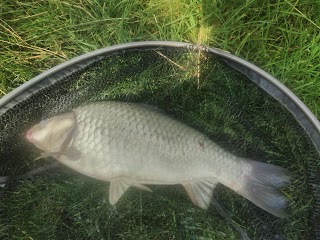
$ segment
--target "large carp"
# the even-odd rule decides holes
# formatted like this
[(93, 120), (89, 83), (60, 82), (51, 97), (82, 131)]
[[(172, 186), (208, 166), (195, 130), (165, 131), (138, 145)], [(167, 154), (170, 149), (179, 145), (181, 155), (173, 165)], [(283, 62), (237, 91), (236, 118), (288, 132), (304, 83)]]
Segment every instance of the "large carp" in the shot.
[(279, 190), (290, 182), (290, 175), (288, 171), (278, 166), (238, 157), (222, 148), (212, 141), (204, 134), (150, 107), (131, 103), (104, 101), (78, 107), (69, 112), (58, 115), (43, 121), (31, 128), (27, 133), (27, 139), (44, 152), (43, 157), (51, 156), (71, 168), (81, 173), (94, 178), (110, 182), (109, 199), (111, 204), (116, 204), (125, 191), (131, 186), (151, 191), (146, 185), (153, 184), (161, 185), (182, 184), (194, 204), (206, 210), (210, 203), (214, 187), (219, 183), (225, 185), (266, 211), (278, 217), (284, 217), (286, 214), (287, 200)]

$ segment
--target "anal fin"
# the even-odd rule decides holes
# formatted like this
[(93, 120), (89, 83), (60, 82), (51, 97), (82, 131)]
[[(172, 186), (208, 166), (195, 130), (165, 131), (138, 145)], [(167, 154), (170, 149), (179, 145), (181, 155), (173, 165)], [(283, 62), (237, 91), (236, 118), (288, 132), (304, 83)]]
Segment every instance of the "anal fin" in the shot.
[(111, 205), (115, 205), (121, 197), (130, 186), (124, 178), (115, 178), (110, 182), (109, 197), (109, 201)]
[(188, 194), (188, 195), (194, 204), (199, 207), (206, 210), (209, 207), (213, 193), (213, 189), (214, 189), (218, 182), (216, 180), (212, 179), (207, 179), (201, 181), (184, 183), (182, 184), (183, 186), (186, 190)]

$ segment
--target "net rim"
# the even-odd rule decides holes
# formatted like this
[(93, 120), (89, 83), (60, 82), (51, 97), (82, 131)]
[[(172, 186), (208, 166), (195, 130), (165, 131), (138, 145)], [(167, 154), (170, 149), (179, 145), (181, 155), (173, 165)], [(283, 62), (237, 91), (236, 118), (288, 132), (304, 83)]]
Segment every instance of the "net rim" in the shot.
[(251, 63), (230, 53), (217, 48), (206, 47), (184, 42), (166, 41), (139, 41), (110, 46), (92, 51), (73, 58), (45, 71), (21, 85), (12, 91), (0, 98), (0, 109), (8, 107), (5, 106), (28, 91), (34, 86), (50, 76), (56, 74), (62, 70), (87, 60), (93, 59), (106, 54), (119, 51), (137, 48), (156, 47), (190, 48), (196, 49), (205, 50), (222, 58), (229, 65), (247, 76), (250, 80), (254, 82), (276, 100), (290, 111), (307, 133), (312, 141), (318, 152), (320, 155), (320, 123), (313, 113), (308, 108), (293, 92), (273, 76)]

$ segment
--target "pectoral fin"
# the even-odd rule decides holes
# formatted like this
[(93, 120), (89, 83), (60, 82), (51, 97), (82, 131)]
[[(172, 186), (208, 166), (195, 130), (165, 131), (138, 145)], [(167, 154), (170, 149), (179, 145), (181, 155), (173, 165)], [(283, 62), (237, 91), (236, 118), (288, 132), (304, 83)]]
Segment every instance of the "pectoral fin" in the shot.
[(152, 190), (148, 187), (136, 182), (126, 178), (120, 177), (118, 178), (112, 179), (111, 183), (110, 181), (109, 200), (111, 205), (115, 205), (121, 197), (130, 186), (133, 186), (139, 189), (146, 191), (152, 192)]
[(50, 157), (56, 158), (56, 157), (58, 153), (54, 152), (42, 152), (44, 153), (40, 153), (42, 154), (34, 160), (36, 161), (40, 159), (44, 159)]
[(35, 161), (40, 159), (44, 159), (50, 157), (52, 157), (58, 160), (65, 160), (74, 161), (79, 160), (80, 156), (81, 156), (81, 152), (78, 150), (74, 148), (70, 147), (71, 148), (67, 148), (64, 152), (45, 152), (41, 153), (41, 155), (35, 159)]
[(48, 154), (50, 153), (43, 152), (45, 153), (41, 153), (41, 155), (34, 160), (36, 161), (42, 159), (44, 159), (52, 155)]
[(130, 186), (130, 184), (122, 178), (115, 178), (110, 182), (109, 197), (109, 201), (111, 205), (115, 205), (121, 197)]
[(215, 180), (213, 180), (209, 179), (211, 180), (206, 180), (195, 182), (191, 182), (182, 184), (186, 190), (190, 198), (195, 205), (200, 207), (201, 208), (206, 210), (209, 207), (213, 193), (213, 189), (214, 189), (218, 182)]
[(79, 160), (80, 156), (81, 156), (81, 152), (79, 150), (72, 147), (67, 148), (62, 154), (59, 154), (65, 156), (68, 160), (72, 161), (76, 161)]

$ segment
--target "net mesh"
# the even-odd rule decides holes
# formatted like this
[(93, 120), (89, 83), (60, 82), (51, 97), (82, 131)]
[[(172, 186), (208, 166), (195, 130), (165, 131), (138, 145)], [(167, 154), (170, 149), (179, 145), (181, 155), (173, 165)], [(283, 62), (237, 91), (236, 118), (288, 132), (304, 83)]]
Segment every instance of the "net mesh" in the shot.
[(214, 191), (214, 202), (207, 211), (199, 209), (192, 204), (182, 186), (152, 186), (153, 194), (130, 188), (116, 206), (112, 208), (107, 199), (108, 184), (90, 178), (63, 167), (32, 179), (19, 180), (19, 183), (5, 185), (1, 189), (0, 237), (6, 238), (61, 239), (135, 239), (235, 239), (243, 238), (254, 239), (320, 239), (320, 162), (319, 155), (304, 130), (286, 109), (253, 83), (245, 76), (232, 68), (220, 58), (211, 53), (200, 49), (160, 47), (155, 49), (150, 47), (119, 51), (90, 59), (61, 70), (31, 88), (13, 104), (1, 110), (0, 119), (0, 176), (19, 176), (54, 161), (54, 159), (35, 161), (40, 152), (25, 140), (26, 130), (43, 118), (50, 117), (88, 102), (103, 100), (113, 100), (148, 103), (164, 109), (185, 123), (207, 134), (212, 140), (228, 150), (240, 156), (271, 163), (281, 166), (293, 172), (296, 180), (284, 192), (290, 202), (290, 218), (280, 219), (265, 212), (224, 186), (218, 186)]

